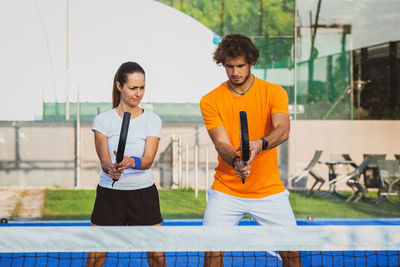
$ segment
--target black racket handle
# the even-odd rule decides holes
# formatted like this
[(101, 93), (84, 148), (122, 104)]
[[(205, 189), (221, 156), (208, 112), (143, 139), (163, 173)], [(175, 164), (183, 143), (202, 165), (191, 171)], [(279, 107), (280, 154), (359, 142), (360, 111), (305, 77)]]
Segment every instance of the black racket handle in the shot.
[(245, 178), (241, 178), (242, 182), (242, 184), (245, 184)]
[[(247, 115), (246, 111), (240, 111), (239, 114), (240, 121), (239, 122), (240, 128), (240, 132), (241, 158), (242, 162), (246, 162), (249, 161), (250, 155), (249, 135), (248, 128), (248, 124)], [(242, 178), (242, 184), (245, 184), (245, 178)]]
[[(131, 113), (128, 112), (124, 112), (123, 118), (120, 135), (117, 152), (116, 158), (116, 162), (119, 163), (123, 160), (124, 153), (125, 149), (126, 142), (129, 126), (130, 121)], [(113, 179), (112, 188), (116, 181), (119, 181), (117, 179)]]

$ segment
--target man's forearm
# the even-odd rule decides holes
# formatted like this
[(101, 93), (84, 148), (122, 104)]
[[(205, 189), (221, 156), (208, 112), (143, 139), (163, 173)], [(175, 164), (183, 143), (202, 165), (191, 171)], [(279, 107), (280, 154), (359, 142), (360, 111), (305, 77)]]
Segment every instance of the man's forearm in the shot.
[(215, 142), (215, 147), (220, 157), (227, 163), (232, 166), (233, 161), (237, 154), (235, 150), (232, 146), (233, 145), (223, 142), (217, 142), (216, 144)]
[(289, 129), (286, 127), (282, 126), (278, 126), (270, 132), (264, 139), (268, 141), (268, 149), (274, 148), (275, 147), (279, 145), (288, 139), (289, 135)]

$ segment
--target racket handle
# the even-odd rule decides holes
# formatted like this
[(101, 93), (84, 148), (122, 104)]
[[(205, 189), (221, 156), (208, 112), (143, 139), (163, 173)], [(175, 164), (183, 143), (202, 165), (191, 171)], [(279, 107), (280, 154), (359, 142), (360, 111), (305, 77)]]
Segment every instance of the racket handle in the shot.
[(245, 178), (240, 179), (242, 180), (242, 184), (245, 184)]
[(112, 186), (113, 188), (115, 181), (116, 183), (117, 179), (113, 179)]

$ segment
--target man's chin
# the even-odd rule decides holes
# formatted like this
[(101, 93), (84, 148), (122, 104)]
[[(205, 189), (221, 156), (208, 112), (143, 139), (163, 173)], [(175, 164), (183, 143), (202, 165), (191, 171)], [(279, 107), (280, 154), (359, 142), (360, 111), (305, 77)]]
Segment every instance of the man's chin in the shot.
[(244, 81), (240, 81), (240, 80), (235, 81), (231, 79), (230, 80), (230, 81), (233, 85), (238, 86), (240, 86), (244, 84)]

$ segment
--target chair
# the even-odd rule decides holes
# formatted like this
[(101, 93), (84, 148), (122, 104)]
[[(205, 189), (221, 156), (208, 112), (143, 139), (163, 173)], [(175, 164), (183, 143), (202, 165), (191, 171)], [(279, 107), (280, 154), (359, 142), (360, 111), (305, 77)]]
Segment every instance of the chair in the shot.
[(379, 191), (379, 196), (381, 200), (383, 195), (388, 201), (393, 202), (388, 197), (392, 195), (400, 197), (400, 160), (378, 160), (378, 168), (380, 177), (382, 182), (382, 186)]
[(345, 200), (348, 202), (350, 201), (357, 202), (363, 197), (367, 194), (367, 190), (365, 186), (360, 182), (360, 178), (362, 173), (369, 163), (371, 158), (367, 156), (359, 166), (354, 170), (348, 174), (339, 176), (333, 180), (329, 181), (329, 184), (334, 184), (334, 183), (338, 184), (338, 183), (346, 181), (346, 183), (352, 190), (352, 194)]
[(309, 174), (313, 177), (316, 181), (311, 188), (310, 190), (311, 192), (316, 185), (316, 184), (321, 183), (317, 191), (319, 191), (321, 187), (325, 182), (325, 180), (317, 174), (316, 173), (312, 171), (312, 169), (318, 162), (322, 154), (322, 150), (316, 150), (312, 159), (308, 165), (303, 169), (297, 172), (296, 174), (289, 178), (289, 183), (291, 183), (292, 181), (293, 187), (294, 188), (295, 188), (295, 184), (305, 177)]
[(368, 156), (369, 158), (370, 156), (370, 161), (367, 167), (363, 170), (364, 183), (367, 188), (375, 188), (379, 189), (381, 187), (381, 183), (380, 178), (377, 162), (379, 160), (383, 160), (386, 158), (386, 154), (363, 154), (364, 158)]
[(353, 161), (353, 163), (350, 163), (350, 165), (356, 169), (358, 168), (358, 166), (352, 159), (349, 154), (342, 154), (342, 156), (345, 160), (352, 161)]

